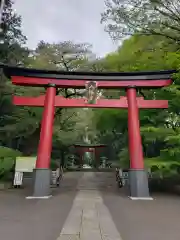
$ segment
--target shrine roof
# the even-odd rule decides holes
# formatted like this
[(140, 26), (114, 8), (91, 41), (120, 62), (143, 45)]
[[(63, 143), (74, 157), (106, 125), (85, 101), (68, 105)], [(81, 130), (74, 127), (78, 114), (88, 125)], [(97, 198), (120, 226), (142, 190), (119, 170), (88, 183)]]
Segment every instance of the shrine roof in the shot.
[(87, 144), (83, 143), (81, 144), (75, 144), (72, 146), (79, 147), (85, 147), (88, 148), (86, 147), (90, 148), (101, 147), (105, 147), (108, 145), (104, 144)]
[(25, 68), (19, 67), (0, 64), (0, 67), (3, 68), (3, 71), (6, 77), (11, 78), (11, 76), (20, 76), (38, 78), (46, 79), (67, 80), (72, 80), (103, 81), (118, 81), (139, 80), (137, 81), (144, 80), (151, 80), (170, 79), (172, 78), (172, 74), (178, 72), (175, 70), (168, 70), (154, 71), (132, 72), (86, 72), (72, 71), (68, 72), (66, 71), (46, 70), (41, 69)]

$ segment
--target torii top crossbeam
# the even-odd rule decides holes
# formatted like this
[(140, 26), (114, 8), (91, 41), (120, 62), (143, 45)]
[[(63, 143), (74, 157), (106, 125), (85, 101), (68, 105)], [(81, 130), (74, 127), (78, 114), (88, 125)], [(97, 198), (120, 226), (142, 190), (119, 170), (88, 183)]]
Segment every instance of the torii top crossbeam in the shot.
[(91, 72), (68, 72), (64, 71), (44, 70), (28, 68), (24, 68), (4, 65), (2, 65), (4, 73), (7, 77), (12, 79), (12, 83), (16, 85), (29, 86), (46, 86), (50, 84), (54, 84), (60, 88), (84, 88), (87, 81), (96, 81), (98, 89), (107, 88), (125, 88), (129, 86), (132, 86), (144, 88), (159, 88), (170, 85), (172, 83), (172, 79), (171, 75), (177, 71), (173, 70), (158, 71), (144, 72), (103, 72), (99, 73)]

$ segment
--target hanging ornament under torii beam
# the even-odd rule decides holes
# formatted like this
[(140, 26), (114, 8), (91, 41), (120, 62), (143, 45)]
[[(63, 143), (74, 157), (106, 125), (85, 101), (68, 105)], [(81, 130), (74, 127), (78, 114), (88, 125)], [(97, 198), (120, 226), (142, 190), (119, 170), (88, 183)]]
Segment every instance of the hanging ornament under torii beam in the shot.
[(89, 104), (96, 104), (97, 99), (98, 95), (97, 82), (95, 81), (88, 81), (85, 86), (86, 88), (86, 102)]

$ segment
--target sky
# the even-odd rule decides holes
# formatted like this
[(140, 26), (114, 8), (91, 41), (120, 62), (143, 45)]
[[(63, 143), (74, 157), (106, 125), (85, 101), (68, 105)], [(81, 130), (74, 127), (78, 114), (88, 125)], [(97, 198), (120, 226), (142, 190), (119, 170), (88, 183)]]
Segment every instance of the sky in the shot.
[(108, 53), (116, 50), (117, 46), (111, 39), (108, 34), (104, 30), (104, 26), (100, 22), (100, 15), (103, 11), (104, 7), (104, 0), (50, 0), (52, 1), (44, 0), (14, 0), (14, 7), (18, 13), (22, 16), (22, 27), (23, 33), (27, 36), (28, 40), (28, 46), (31, 48), (35, 48), (38, 42), (42, 40), (49, 42), (49, 43), (63, 41), (73, 41), (77, 43), (83, 42), (87, 42), (93, 44), (93, 51), (97, 56), (102, 57)]

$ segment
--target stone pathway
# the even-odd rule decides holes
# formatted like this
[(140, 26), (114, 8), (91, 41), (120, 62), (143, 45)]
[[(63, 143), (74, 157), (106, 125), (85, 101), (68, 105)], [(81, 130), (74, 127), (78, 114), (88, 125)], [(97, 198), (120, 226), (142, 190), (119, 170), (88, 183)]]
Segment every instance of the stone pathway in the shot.
[(59, 237), (58, 236), (57, 240), (114, 240), (122, 240), (122, 239), (113, 221), (110, 213), (106, 206), (104, 205), (103, 200), (100, 193), (97, 189), (95, 182), (93, 183), (94, 173), (86, 173), (82, 178), (78, 186), (79, 191), (75, 199), (71, 210), (66, 220)]
[(30, 240), (34, 239), (43, 240), (109, 240), (157, 240), (161, 239), (166, 240), (179, 240), (180, 233), (179, 229), (180, 217), (180, 196), (160, 194), (153, 194), (154, 201), (132, 201), (127, 197), (128, 193), (123, 189), (118, 189), (116, 185), (114, 173), (104, 173), (98, 172), (94, 173), (70, 172), (65, 174), (62, 182), (60, 188), (54, 190), (52, 198), (45, 200), (26, 200), (25, 197), (29, 193), (24, 189), (5, 191), (0, 191), (0, 239), (5, 240), (13, 239), (14, 240)]

